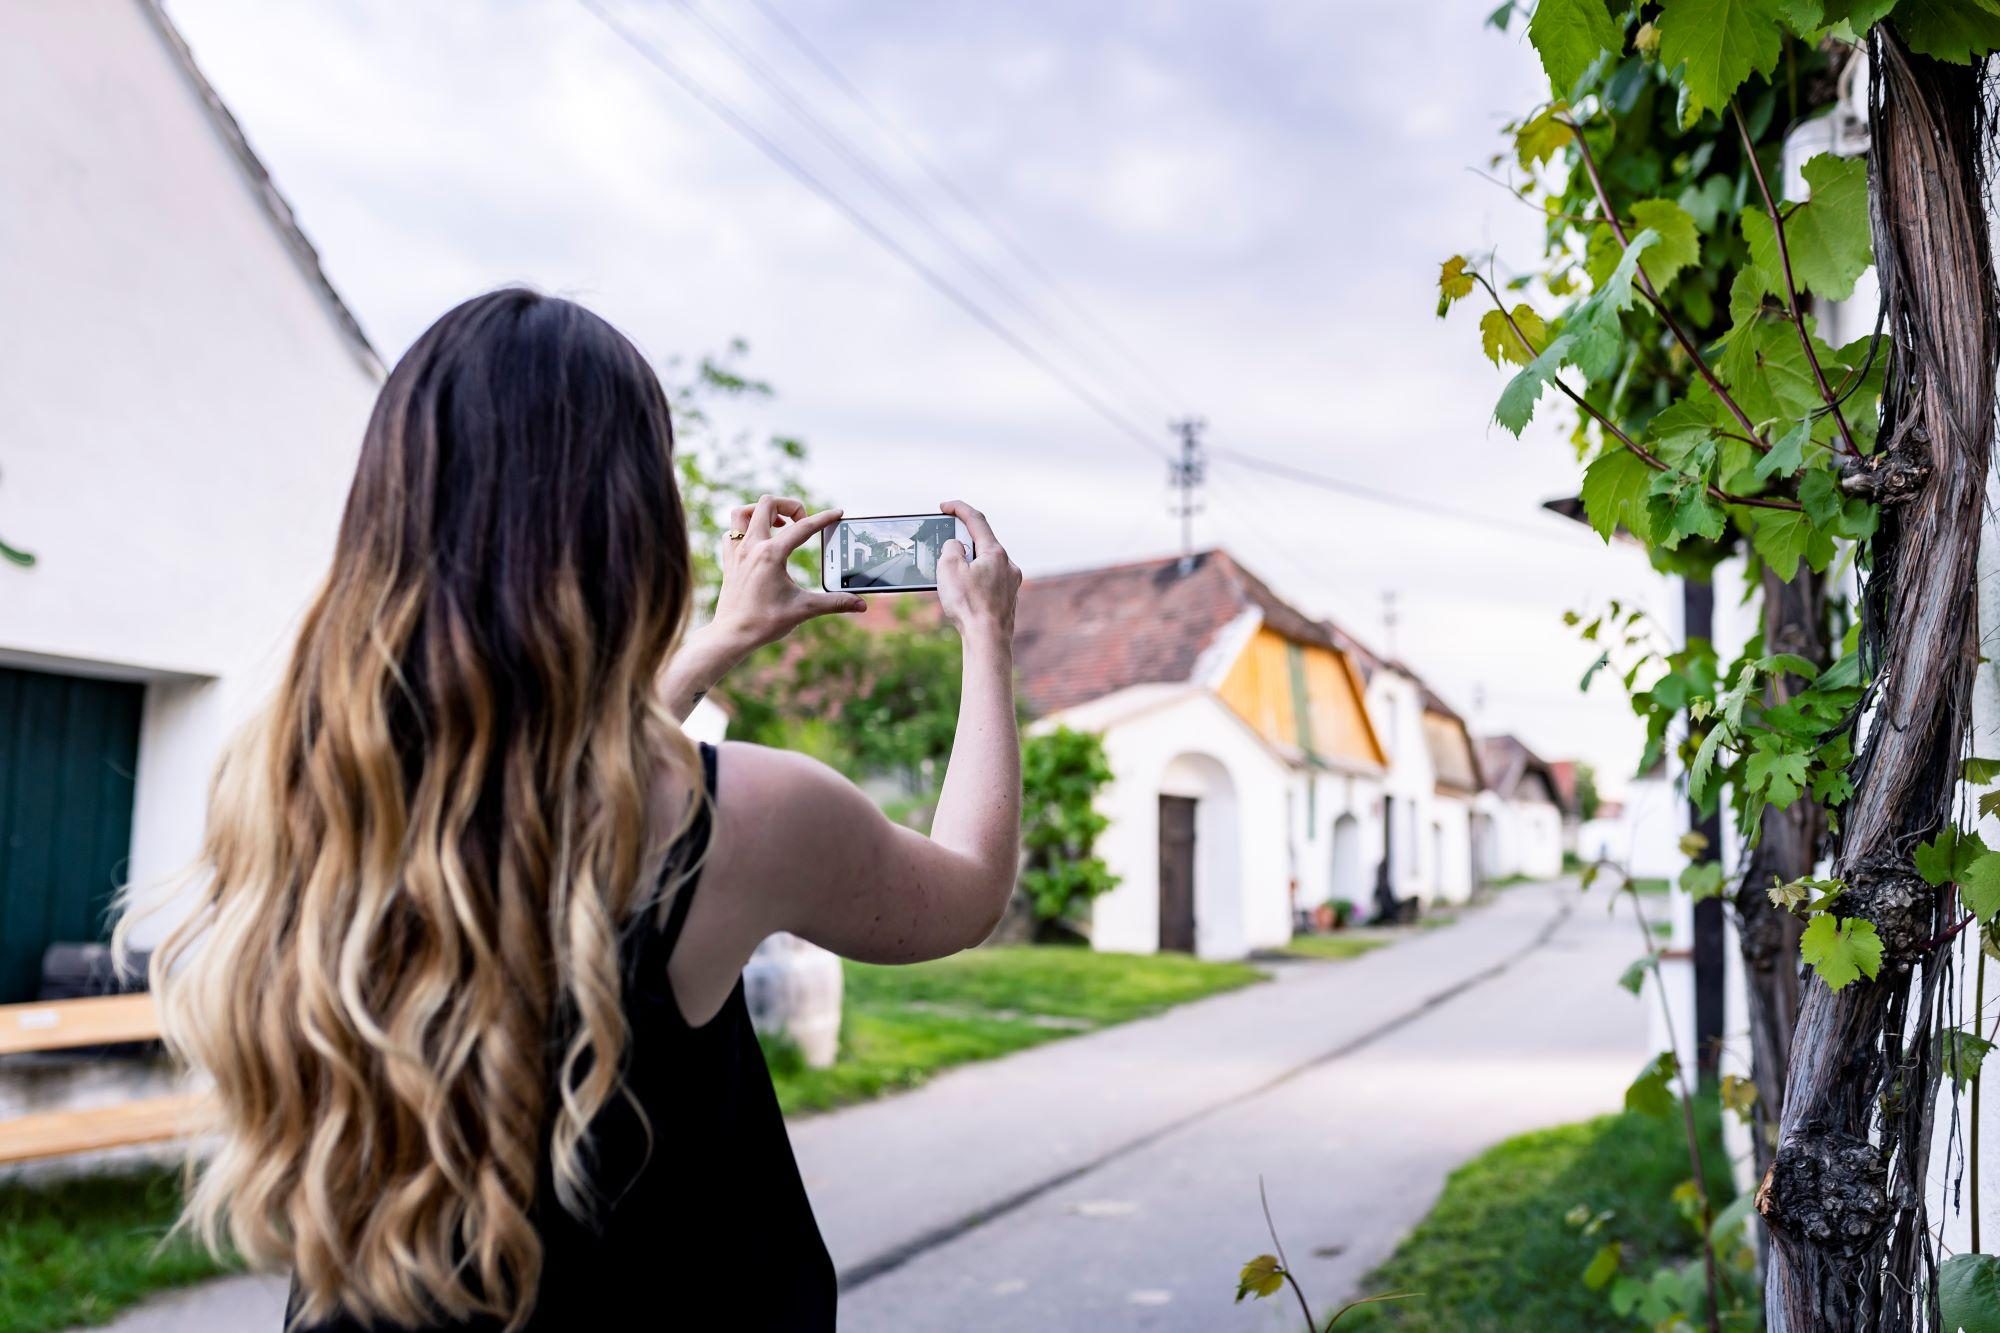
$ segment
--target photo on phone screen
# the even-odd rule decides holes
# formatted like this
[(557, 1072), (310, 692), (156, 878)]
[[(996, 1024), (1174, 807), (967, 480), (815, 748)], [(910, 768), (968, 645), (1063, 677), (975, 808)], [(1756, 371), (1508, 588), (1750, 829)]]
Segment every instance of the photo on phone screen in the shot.
[(830, 591), (858, 592), (935, 590), (938, 563), (946, 542), (959, 539), (971, 553), (971, 542), (957, 519), (942, 513), (845, 519), (824, 535), (823, 584)]

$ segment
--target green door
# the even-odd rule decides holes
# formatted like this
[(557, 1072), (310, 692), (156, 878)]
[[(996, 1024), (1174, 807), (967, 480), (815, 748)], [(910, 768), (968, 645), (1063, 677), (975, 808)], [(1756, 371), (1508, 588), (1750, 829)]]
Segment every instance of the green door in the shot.
[(34, 999), (44, 949), (52, 942), (100, 940), (109, 936), (108, 910), (124, 875), (129, 850), (138, 741), (144, 686), (0, 667), (0, 1003)]

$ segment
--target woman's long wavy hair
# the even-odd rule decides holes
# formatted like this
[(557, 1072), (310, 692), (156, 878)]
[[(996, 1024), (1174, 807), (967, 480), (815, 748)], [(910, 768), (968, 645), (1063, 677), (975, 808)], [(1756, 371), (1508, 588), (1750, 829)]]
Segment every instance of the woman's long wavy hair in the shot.
[[(467, 301), (434, 323), (391, 372), (371, 415), (328, 579), (307, 613), (272, 706), (234, 742), (216, 774), (193, 914), (154, 955), (151, 975), (170, 1046), (215, 1083), (223, 1141), (192, 1190), (186, 1221), (211, 1245), (231, 1244), (254, 1265), (293, 1268), (305, 1322), (344, 1314), (403, 1326), (486, 1315), (519, 1327), (536, 1299), (542, 1252), (532, 1217), (545, 1143), (559, 1206), (584, 1216), (594, 1204), (586, 1131), (619, 1090), (627, 1033), (621, 1002), (620, 932), (665, 895), (648, 872), (703, 799), (696, 752), (656, 699), (656, 680), (691, 607), (690, 545), (674, 476), (668, 400), (640, 352), (611, 326), (574, 303), (512, 288)], [(648, 815), (661, 773), (687, 793), (680, 827)]]

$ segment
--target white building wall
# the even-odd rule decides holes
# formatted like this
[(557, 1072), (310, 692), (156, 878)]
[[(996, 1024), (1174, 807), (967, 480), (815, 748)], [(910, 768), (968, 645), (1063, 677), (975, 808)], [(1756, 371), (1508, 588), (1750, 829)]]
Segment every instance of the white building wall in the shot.
[(1207, 958), (1238, 958), (1254, 949), (1280, 947), (1291, 939), (1291, 873), (1287, 796), (1293, 789), (1292, 771), (1211, 693), (1191, 689), (1163, 703), (1096, 726), (1094, 719), (1116, 713), (1116, 696), (1043, 720), (1101, 732), (1114, 778), (1099, 795), (1099, 808), (1111, 822), (1098, 841), (1098, 852), (1121, 883), (1093, 903), (1091, 934), (1096, 949), (1150, 954), (1159, 948), (1159, 795), (1196, 797), (1196, 953)]
[(1470, 900), (1474, 887), (1472, 856), (1472, 826), (1473, 806), (1470, 798), (1438, 791), (1433, 798), (1431, 841), (1436, 861), (1436, 890), (1439, 900), (1448, 903), (1461, 903)]
[[(1382, 794), (1388, 800), (1382, 817), (1393, 820), (1391, 886), (1398, 897), (1415, 897), (1427, 903), (1438, 897), (1436, 855), (1430, 832), (1434, 819), (1436, 776), (1423, 726), (1422, 694), (1416, 683), (1391, 667), (1378, 668), (1366, 690), (1366, 704), (1390, 764), (1382, 783)], [(1382, 843), (1379, 839), (1373, 845), (1368, 895), (1359, 904), (1364, 915), (1374, 912), (1372, 867), (1380, 860)]]
[(210, 771), (225, 736), (262, 695), (300, 612), (322, 574), (377, 381), (373, 362), (337, 320), (329, 299), (308, 275), (141, 0), (18, 0), (0, 7), (0, 176), (17, 207), (0, 208), (0, 399), (7, 416), (0, 488), (0, 534), (40, 558), (31, 571), (0, 565), (0, 663), (147, 680), (130, 876), (139, 883), (160, 879), (193, 858)]
[(1373, 889), (1375, 870), (1383, 843), (1382, 812), (1383, 781), (1379, 774), (1318, 772), (1310, 776), (1317, 789), (1309, 839), (1300, 853), (1301, 872), (1298, 905), (1307, 911), (1341, 898), (1365, 910)]

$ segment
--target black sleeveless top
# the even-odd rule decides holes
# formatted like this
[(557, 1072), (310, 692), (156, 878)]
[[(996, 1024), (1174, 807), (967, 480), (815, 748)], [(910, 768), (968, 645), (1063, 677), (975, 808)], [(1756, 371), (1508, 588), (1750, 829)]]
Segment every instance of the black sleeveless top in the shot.
[[(644, 1113), (643, 1125), (626, 1097), (614, 1097), (593, 1121), (588, 1142), (593, 1176), (601, 1201), (595, 1222), (578, 1221), (556, 1202), (546, 1143), (534, 1217), (545, 1249), (540, 1291), (527, 1330), (718, 1329), (822, 1333), (835, 1327), (836, 1279), (801, 1180), (740, 980), (717, 1016), (699, 1028), (688, 1025), (672, 992), (667, 968), (699, 878), (682, 886), (663, 927), (650, 911), (634, 917), (624, 942), (624, 1000), (629, 1029), (625, 1085)], [(700, 747), (710, 801), (667, 859), (662, 882), (701, 855), (709, 841), (717, 756), (713, 746)], [(320, 1333), (392, 1333), (384, 1327), (342, 1319), (307, 1327)], [(502, 1323), (483, 1320), (436, 1328), (497, 1333)]]

